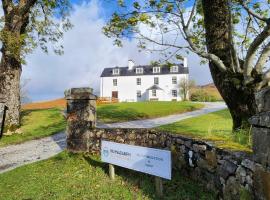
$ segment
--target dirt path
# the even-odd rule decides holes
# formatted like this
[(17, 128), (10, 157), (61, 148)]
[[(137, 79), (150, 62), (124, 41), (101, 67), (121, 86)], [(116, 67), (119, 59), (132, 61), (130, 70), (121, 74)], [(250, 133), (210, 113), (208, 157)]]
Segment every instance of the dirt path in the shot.
[[(49, 158), (61, 152), (65, 149), (66, 145), (66, 136), (64, 132), (62, 132), (52, 136), (36, 140), (28, 141), (24, 143), (0, 148), (0, 173), (2, 173), (11, 170), (20, 166)], [(174, 123), (174, 122), (193, 117), (205, 114), (226, 108), (225, 103), (206, 103), (204, 108), (199, 110), (170, 116), (153, 119), (132, 121), (120, 123), (106, 124), (98, 125), (99, 128), (113, 128), (117, 127), (124, 128), (151, 128), (166, 124)]]

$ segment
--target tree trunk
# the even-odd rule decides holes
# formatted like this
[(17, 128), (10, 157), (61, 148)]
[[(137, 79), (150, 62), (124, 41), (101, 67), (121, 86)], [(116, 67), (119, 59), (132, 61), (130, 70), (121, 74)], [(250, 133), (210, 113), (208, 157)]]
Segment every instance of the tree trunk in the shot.
[(21, 66), (20, 62), (19, 62), (15, 59), (9, 57), (6, 53), (4, 49), (2, 49), (2, 55), (0, 67), (0, 101), (4, 102), (8, 108), (7, 112), (6, 121), (5, 123), (10, 130), (14, 129), (20, 125), (20, 87)]
[(235, 71), (236, 63), (236, 59), (234, 51), (232, 39), (232, 33), (233, 29), (231, 21), (230, 2), (229, 0), (202, 0), (203, 9), (204, 13), (204, 21), (206, 33), (206, 43), (208, 52), (217, 55), (223, 62), (228, 69), (227, 71), (223, 72), (212, 62), (209, 63), (210, 70), (215, 84), (228, 107), (230, 111), (233, 121), (233, 129), (237, 129), (247, 125), (247, 119), (256, 113), (255, 94), (255, 86), (253, 85), (245, 86), (244, 81), (243, 73), (238, 73)]

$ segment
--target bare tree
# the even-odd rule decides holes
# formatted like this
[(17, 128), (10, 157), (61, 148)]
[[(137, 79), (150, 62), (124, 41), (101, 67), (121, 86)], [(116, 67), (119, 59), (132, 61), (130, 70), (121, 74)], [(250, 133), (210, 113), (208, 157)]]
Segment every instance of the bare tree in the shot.
[(185, 101), (186, 101), (190, 99), (190, 96), (189, 98), (191, 88), (195, 86), (195, 82), (194, 80), (190, 80), (185, 78), (181, 80), (179, 84), (180, 92), (182, 94), (184, 102)]

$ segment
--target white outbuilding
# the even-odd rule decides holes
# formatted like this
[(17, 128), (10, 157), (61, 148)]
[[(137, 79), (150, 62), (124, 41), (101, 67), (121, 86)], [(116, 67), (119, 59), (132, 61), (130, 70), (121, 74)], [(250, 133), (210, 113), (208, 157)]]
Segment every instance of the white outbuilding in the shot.
[(152, 101), (182, 101), (182, 96), (180, 88), (180, 82), (184, 80), (188, 81), (189, 75), (189, 70), (187, 64), (187, 60), (185, 57), (182, 64), (177, 64), (168, 66), (164, 65), (160, 66), (146, 65), (142, 66), (140, 65), (136, 66), (134, 62), (131, 60), (128, 61), (128, 67), (123, 67), (105, 68), (101, 74), (100, 93), (100, 97), (109, 98), (115, 98), (122, 102)]

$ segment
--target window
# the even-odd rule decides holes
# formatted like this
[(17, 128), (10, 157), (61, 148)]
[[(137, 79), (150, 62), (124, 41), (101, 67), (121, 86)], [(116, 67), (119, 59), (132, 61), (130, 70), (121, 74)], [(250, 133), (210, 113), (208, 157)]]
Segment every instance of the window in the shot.
[(117, 79), (113, 79), (113, 86), (117, 86)]
[(141, 85), (141, 78), (138, 78), (136, 79), (137, 85)]
[(156, 90), (152, 90), (152, 96), (155, 97), (156, 97)]
[(177, 84), (177, 77), (175, 76), (173, 77), (172, 78), (172, 84)]
[(153, 67), (153, 73), (160, 73), (160, 67)]
[(141, 98), (141, 91), (138, 90), (137, 93), (137, 98)]
[(172, 95), (173, 97), (177, 97), (177, 90), (172, 90)]
[(159, 78), (158, 77), (154, 77), (154, 84), (157, 85), (159, 84)]
[(120, 69), (116, 68), (117, 69), (113, 69), (113, 75), (119, 75)]
[(143, 68), (136, 68), (136, 74), (143, 74)]
[(172, 72), (178, 72), (178, 66), (172, 66), (170, 70)]

